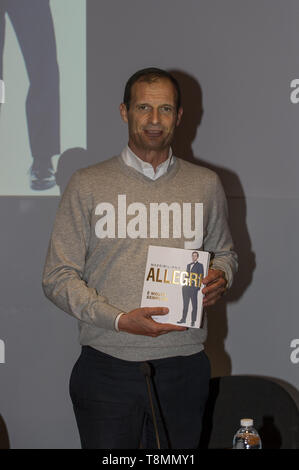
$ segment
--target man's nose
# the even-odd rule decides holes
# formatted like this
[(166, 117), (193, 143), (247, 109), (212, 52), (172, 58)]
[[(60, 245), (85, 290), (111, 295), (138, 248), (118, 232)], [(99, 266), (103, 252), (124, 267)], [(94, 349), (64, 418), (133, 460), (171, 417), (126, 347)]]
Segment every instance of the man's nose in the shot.
[(154, 108), (153, 107), (150, 118), (152, 124), (157, 124), (161, 121), (160, 120), (159, 110)]

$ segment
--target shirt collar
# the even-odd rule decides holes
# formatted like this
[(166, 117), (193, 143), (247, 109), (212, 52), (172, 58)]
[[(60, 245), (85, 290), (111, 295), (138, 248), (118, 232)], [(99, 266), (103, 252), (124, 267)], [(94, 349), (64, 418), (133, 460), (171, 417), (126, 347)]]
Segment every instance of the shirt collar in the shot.
[(172, 153), (172, 149), (170, 147), (168, 158), (157, 167), (155, 172), (153, 167), (150, 163), (146, 162), (141, 159), (132, 151), (128, 145), (122, 150), (121, 156), (125, 164), (133, 168), (144, 175), (153, 180), (157, 179), (166, 173), (170, 167), (174, 162), (175, 157)]

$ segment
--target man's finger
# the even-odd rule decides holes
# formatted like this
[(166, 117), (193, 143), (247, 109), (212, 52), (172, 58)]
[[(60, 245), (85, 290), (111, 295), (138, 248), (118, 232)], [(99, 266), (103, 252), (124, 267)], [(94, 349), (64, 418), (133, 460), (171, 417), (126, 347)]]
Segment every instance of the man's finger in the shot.
[(168, 313), (169, 313), (169, 309), (166, 307), (143, 307), (144, 314), (149, 317), (155, 315), (164, 315)]
[(219, 279), (224, 279), (223, 272), (219, 270), (210, 270), (208, 274), (205, 278), (202, 279), (202, 283), (205, 284), (213, 283)]
[(163, 328), (162, 328), (165, 332), (172, 331), (183, 331), (187, 329), (187, 327), (179, 326), (180, 325), (169, 324), (165, 323), (167, 324), (163, 324)]
[(217, 300), (221, 298), (225, 292), (226, 289), (221, 287), (215, 290), (212, 290), (210, 293), (206, 294), (203, 300), (203, 305), (206, 306), (211, 305), (211, 303), (215, 303), (216, 301)]
[(213, 275), (211, 270), (208, 275), (204, 278), (202, 279), (202, 283), (207, 284), (210, 282), (212, 282), (219, 277), (219, 274), (215, 274), (214, 272)]
[(212, 283), (209, 283), (207, 286), (202, 289), (202, 293), (205, 295), (207, 295), (209, 293), (221, 288), (225, 289), (226, 284), (226, 280), (223, 278), (221, 278), (216, 280)]
[(157, 330), (157, 333), (161, 334), (165, 334), (170, 332), (173, 331), (184, 331), (188, 328), (177, 325), (169, 324), (160, 324), (157, 322), (158, 325), (161, 325), (161, 329), (160, 326)]

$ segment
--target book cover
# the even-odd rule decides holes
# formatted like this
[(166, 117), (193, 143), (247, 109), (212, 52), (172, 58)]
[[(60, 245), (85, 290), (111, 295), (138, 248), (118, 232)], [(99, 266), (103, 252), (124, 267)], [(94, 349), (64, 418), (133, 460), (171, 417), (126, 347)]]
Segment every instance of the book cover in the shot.
[(149, 245), (142, 296), (141, 307), (168, 307), (170, 312), (166, 315), (161, 315), (152, 316), (153, 319), (161, 323), (169, 323), (189, 327), (199, 328), (201, 324), (202, 314), (202, 303), (203, 299), (202, 288), (202, 279), (207, 275), (210, 261), (210, 254), (204, 251), (155, 246)]

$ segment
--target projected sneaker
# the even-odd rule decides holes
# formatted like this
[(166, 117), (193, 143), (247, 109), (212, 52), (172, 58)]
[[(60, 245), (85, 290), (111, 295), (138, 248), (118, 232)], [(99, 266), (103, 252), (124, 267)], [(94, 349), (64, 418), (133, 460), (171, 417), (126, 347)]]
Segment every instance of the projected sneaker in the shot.
[(32, 190), (46, 190), (51, 188), (55, 186), (56, 184), (55, 172), (53, 168), (40, 168), (33, 164), (30, 168), (29, 172), (30, 180), (30, 186)]

